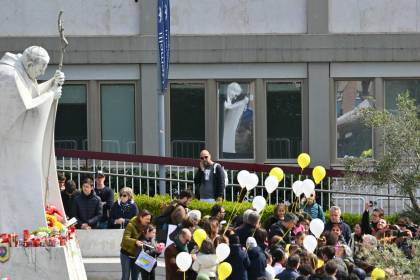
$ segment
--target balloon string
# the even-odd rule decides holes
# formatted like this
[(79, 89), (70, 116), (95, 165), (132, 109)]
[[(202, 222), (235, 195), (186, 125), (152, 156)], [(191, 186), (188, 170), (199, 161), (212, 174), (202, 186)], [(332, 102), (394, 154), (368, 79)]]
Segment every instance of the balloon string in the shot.
[(290, 232), (291, 228), (289, 229), (282, 235), (280, 240), (275, 243), (274, 247), (278, 245), (282, 240), (283, 242), (284, 237)]
[(184, 274), (183, 277), (184, 275), (184, 280), (186, 279), (186, 272), (184, 270)]
[[(226, 226), (225, 231), (224, 229), (223, 235), (225, 235), (229, 227), (234, 216), (239, 209), (237, 206), (239, 206), (240, 199), (243, 189), (240, 190), (242, 191), (240, 191), (236, 202), (235, 203), (234, 208)], [(244, 197), (244, 198), (248, 196), (248, 191)]]

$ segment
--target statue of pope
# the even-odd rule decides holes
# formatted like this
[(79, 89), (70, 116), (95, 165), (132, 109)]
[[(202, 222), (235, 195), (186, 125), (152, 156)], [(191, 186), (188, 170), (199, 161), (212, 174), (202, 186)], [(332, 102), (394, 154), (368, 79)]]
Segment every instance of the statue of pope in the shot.
[(61, 95), (61, 87), (64, 82), (64, 75), (61, 71), (57, 70), (53, 78), (38, 85), (37, 78), (43, 75), (49, 62), (49, 56), (46, 50), (38, 46), (30, 46), (21, 54), (6, 53), (0, 61), (0, 232), (13, 232), (21, 234), (24, 229), (33, 230), (41, 226), (46, 226), (45, 211), (45, 206), (51, 204), (63, 211), (62, 202), (57, 180), (55, 155), (54, 150), (54, 123), (57, 103)]

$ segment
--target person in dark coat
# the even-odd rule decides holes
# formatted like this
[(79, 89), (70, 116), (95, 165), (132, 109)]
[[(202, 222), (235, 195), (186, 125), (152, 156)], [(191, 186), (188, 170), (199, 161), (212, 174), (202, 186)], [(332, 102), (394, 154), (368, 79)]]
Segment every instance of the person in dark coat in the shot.
[(330, 220), (325, 226), (324, 232), (325, 231), (331, 231), (334, 224), (339, 224), (341, 229), (342, 234), (345, 240), (346, 244), (348, 244), (351, 238), (351, 230), (350, 226), (343, 221), (341, 219), (341, 209), (337, 206), (332, 206), (330, 209)]
[(97, 196), (101, 199), (102, 211), (102, 216), (100, 220), (99, 227), (99, 228), (104, 229), (108, 227), (109, 220), (110, 214), (110, 210), (113, 205), (114, 201), (114, 192), (109, 187), (105, 185), (105, 175), (103, 171), (102, 170), (98, 170), (95, 175), (95, 181), (96, 183), (95, 188), (95, 192)]
[(166, 249), (164, 254), (165, 256), (165, 260), (166, 280), (184, 280), (184, 273), (179, 270), (176, 263), (176, 256), (181, 252), (188, 252), (187, 245), (191, 240), (192, 235), (189, 229), (182, 229), (177, 239), (175, 239), (173, 244), (169, 245)]
[(248, 268), (248, 279), (251, 280), (256, 280), (261, 278), (259, 277), (265, 277), (266, 274), (265, 269), (267, 265), (267, 261), (266, 256), (263, 250), (259, 245), (258, 247), (256, 240), (252, 237), (248, 237), (246, 242), (246, 246), (250, 262), (250, 266)]
[(244, 215), (244, 222), (242, 225), (235, 229), (235, 231), (238, 236), (240, 240), (241, 245), (245, 247), (246, 245), (246, 241), (249, 236), (253, 236), (259, 222), (260, 218), (260, 217), (256, 211), (251, 210), (246, 214), (248, 215)]
[(61, 196), (65, 213), (68, 219), (75, 217), (76, 208), (76, 204), (75, 199), (79, 194), (80, 196), (80, 192), (77, 188), (76, 183), (72, 180), (68, 180), (65, 184), (65, 189), (61, 192)]
[(370, 222), (369, 215), (369, 210), (372, 206), (370, 202), (369, 202), (365, 204), (365, 211), (363, 212), (361, 224), (363, 234), (370, 234), (375, 236), (378, 229), (377, 230), (377, 225), (379, 221), (379, 220), (384, 218), (384, 213), (383, 209), (377, 208), (372, 209), (371, 220)]
[[(273, 236), (278, 236), (282, 239), (281, 240), (280, 242), (283, 247), (291, 242), (291, 231), (298, 221), (298, 217), (294, 214), (289, 212), (285, 214), (284, 220), (281, 221), (281, 220), (275, 223), (270, 227), (269, 236), (269, 240), (272, 240)], [(274, 245), (276, 244), (271, 244)]]
[(248, 276), (247, 271), (250, 266), (250, 261), (248, 255), (246, 251), (240, 244), (239, 237), (235, 234), (229, 235), (229, 241), (230, 253), (226, 261), (231, 265), (233, 269), (231, 275), (226, 280), (234, 280), (239, 279), (244, 280), (248, 280)]
[(131, 188), (125, 187), (120, 190), (120, 199), (114, 203), (111, 209), (110, 214), (109, 224), (108, 228), (121, 229), (125, 228), (128, 223), (130, 219), (138, 214), (138, 210), (137, 206), (133, 200), (133, 193)]
[(287, 261), (286, 269), (276, 276), (277, 279), (286, 280), (294, 280), (300, 276), (298, 270), (300, 263), (300, 259), (299, 255), (294, 255), (290, 257), (289, 257)]
[(98, 224), (102, 216), (102, 209), (101, 202), (100, 198), (96, 196), (93, 190), (93, 185), (91, 179), (88, 178), (84, 180), (82, 187), (82, 193), (76, 197), (75, 201), (76, 207), (75, 216), (78, 221), (77, 228), (82, 229), (94, 229), (98, 227)]
[(195, 185), (198, 186), (198, 195), (202, 201), (210, 202), (221, 201), (223, 198), (223, 194), (225, 187), (225, 173), (223, 167), (218, 163), (213, 162), (211, 159), (211, 154), (206, 150), (202, 150), (200, 153), (200, 164), (197, 173), (195, 174), (194, 181)]

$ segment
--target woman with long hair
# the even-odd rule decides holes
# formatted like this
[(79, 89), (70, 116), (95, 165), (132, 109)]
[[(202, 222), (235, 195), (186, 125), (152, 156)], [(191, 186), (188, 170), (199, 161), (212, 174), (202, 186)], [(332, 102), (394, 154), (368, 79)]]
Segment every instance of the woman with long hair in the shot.
[(148, 210), (141, 210), (138, 215), (132, 218), (127, 225), (124, 231), (122, 240), (121, 245), (120, 257), (122, 270), (122, 280), (130, 280), (130, 274), (131, 276), (131, 280), (137, 280), (140, 272), (139, 268), (135, 265), (136, 258), (141, 249), (143, 242), (140, 240), (144, 235), (149, 224), (150, 224), (152, 216)]

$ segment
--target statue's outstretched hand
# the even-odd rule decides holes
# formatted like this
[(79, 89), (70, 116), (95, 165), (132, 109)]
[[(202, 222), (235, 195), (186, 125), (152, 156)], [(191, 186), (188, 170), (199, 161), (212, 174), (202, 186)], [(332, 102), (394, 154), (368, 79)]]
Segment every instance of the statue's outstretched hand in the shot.
[(55, 74), (54, 75), (54, 82), (56, 86), (62, 86), (64, 84), (65, 78), (65, 77), (64, 73), (59, 70), (56, 70)]

